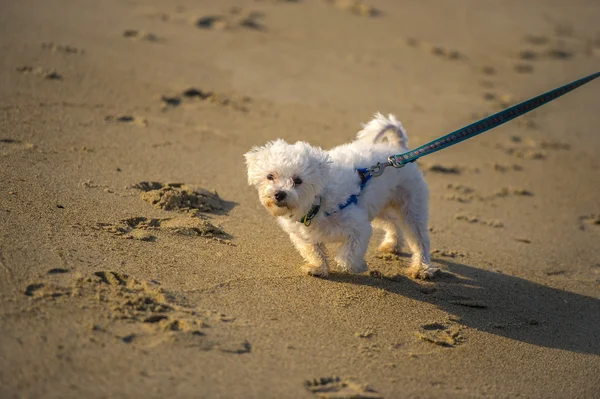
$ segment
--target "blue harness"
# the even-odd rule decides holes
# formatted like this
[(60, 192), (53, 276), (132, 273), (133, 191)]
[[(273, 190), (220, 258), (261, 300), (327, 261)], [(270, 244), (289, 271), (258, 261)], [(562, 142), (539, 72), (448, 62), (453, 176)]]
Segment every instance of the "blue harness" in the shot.
[[(361, 180), (359, 192), (357, 194), (353, 194), (347, 199), (345, 203), (338, 205), (338, 211), (340, 211), (353, 204), (357, 204), (359, 195), (364, 189), (367, 183), (373, 175), (370, 173), (368, 168), (357, 168), (356, 170)], [(319, 204), (313, 205), (307, 214), (298, 221), (308, 226), (310, 225), (312, 220), (316, 215), (320, 209), (320, 202)], [(336, 210), (332, 213), (324, 212), (325, 216), (329, 216), (337, 212)]]
[[(345, 203), (338, 205), (338, 210), (342, 210), (347, 207), (353, 204), (357, 204), (358, 198), (361, 193), (372, 176), (367, 168), (357, 168), (356, 170), (361, 180), (359, 193), (353, 194), (349, 197)], [(330, 215), (330, 213), (325, 213), (326, 217)]]

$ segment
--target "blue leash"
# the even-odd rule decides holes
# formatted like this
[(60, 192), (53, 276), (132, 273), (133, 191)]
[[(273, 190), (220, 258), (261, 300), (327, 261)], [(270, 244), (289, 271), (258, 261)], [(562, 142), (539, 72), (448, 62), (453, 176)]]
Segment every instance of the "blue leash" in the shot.
[[(406, 153), (390, 156), (387, 163), (378, 163), (368, 168), (356, 169), (361, 179), (360, 190), (358, 194), (351, 195), (345, 203), (338, 206), (338, 211), (358, 202), (358, 197), (371, 177), (376, 177), (382, 175), (386, 166), (392, 166), (399, 169), (423, 156), (436, 152), (499, 126), (548, 103), (577, 88), (599, 77), (600, 71), (515, 105), (434, 140)], [(320, 209), (320, 204), (312, 206), (308, 213), (298, 221), (308, 226)], [(331, 215), (326, 212), (326, 216)]]
[(380, 176), (388, 165), (396, 168), (400, 168), (407, 164), (415, 161), (421, 157), (443, 149), (475, 136), (499, 126), (548, 103), (569, 92), (599, 77), (600, 77), (600, 71), (525, 101), (459, 129), (405, 153), (390, 156), (387, 163), (378, 163), (368, 169), (371, 176)]

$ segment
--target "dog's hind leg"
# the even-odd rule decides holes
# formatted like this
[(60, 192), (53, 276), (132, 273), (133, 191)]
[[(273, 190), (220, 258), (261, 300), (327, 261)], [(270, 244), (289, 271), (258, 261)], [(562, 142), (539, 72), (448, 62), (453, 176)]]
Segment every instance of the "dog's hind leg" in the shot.
[(311, 243), (303, 239), (299, 236), (295, 234), (290, 234), (290, 239), (298, 251), (307, 263), (302, 266), (302, 271), (312, 276), (321, 277), (327, 277), (329, 272), (327, 261), (320, 244)]
[(440, 270), (431, 266), (430, 257), (430, 244), (427, 225), (428, 215), (428, 192), (426, 184), (422, 178), (414, 180), (411, 184), (410, 190), (398, 188), (396, 205), (399, 212), (400, 219), (400, 224), (405, 235), (406, 241), (412, 253), (412, 266), (409, 274), (414, 278), (428, 279), (433, 277)]
[(385, 233), (384, 239), (378, 247), (378, 251), (386, 253), (391, 253), (396, 254), (400, 253), (404, 241), (401, 227), (401, 223), (398, 211), (391, 206), (386, 206), (376, 217), (372, 223), (374, 227), (383, 229)]

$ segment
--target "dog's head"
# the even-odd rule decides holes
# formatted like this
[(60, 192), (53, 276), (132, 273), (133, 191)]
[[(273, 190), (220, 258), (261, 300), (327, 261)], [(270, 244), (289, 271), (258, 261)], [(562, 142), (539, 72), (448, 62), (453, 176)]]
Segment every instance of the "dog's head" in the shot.
[(285, 216), (298, 219), (309, 211), (316, 198), (322, 191), (328, 171), (329, 158), (326, 152), (317, 147), (313, 147), (304, 142), (297, 142), (291, 145), (280, 139), (269, 143), (261, 147), (255, 147), (245, 155), (248, 173), (248, 182), (257, 188), (260, 201), (273, 216)]

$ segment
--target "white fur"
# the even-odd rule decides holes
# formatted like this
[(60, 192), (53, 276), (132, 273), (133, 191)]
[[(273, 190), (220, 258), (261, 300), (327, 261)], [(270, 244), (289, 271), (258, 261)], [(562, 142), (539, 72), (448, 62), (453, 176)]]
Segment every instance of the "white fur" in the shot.
[[(372, 224), (385, 230), (385, 237), (378, 249), (387, 252), (398, 252), (402, 246), (403, 230), (408, 245), (413, 254), (411, 273), (413, 277), (431, 278), (437, 270), (430, 265), (430, 251), (427, 225), (428, 211), (428, 190), (421, 173), (413, 163), (399, 169), (388, 168), (381, 176), (371, 178), (358, 198), (358, 202), (339, 211), (338, 206), (345, 203), (351, 195), (360, 193), (360, 179), (355, 169), (368, 167), (380, 162), (385, 162), (389, 156), (407, 151), (407, 132), (392, 114), (387, 118), (378, 113), (358, 134), (355, 141), (326, 151), (303, 142), (289, 144), (280, 139), (268, 143), (262, 147), (255, 147), (245, 155), (248, 172), (248, 182), (258, 189), (260, 201), (271, 214), (277, 217), (280, 226), (290, 235), (290, 239), (307, 263), (302, 269), (310, 275), (326, 276), (330, 269), (323, 251), (323, 243), (342, 242), (341, 248), (334, 259), (342, 272), (360, 273), (368, 270), (364, 258), (372, 231)], [(322, 205), (309, 227), (298, 221), (317, 203)], [(286, 198), (278, 201), (274, 195), (278, 193), (285, 193)], [(302, 179), (302, 183), (296, 186), (293, 181), (296, 177)]]

